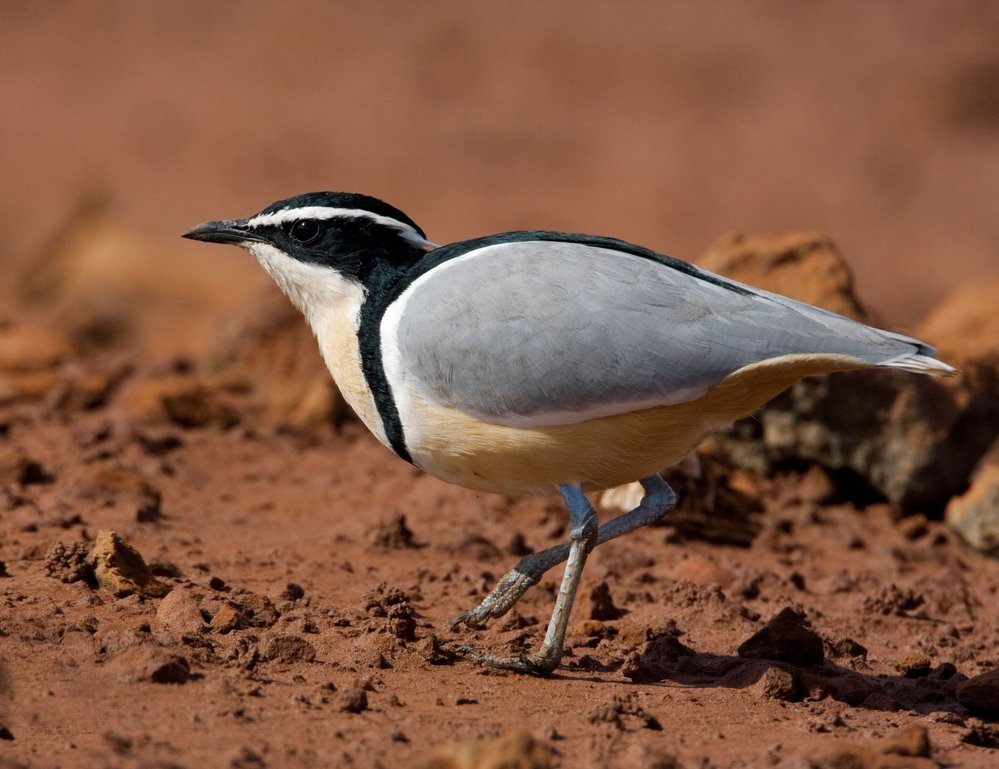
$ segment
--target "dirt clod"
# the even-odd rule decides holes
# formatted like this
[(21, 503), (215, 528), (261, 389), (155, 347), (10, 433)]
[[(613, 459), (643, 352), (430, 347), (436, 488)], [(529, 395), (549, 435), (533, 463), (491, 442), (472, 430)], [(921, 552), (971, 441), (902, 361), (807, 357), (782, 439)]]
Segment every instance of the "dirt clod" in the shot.
[(697, 653), (679, 641), (679, 634), (675, 626), (664, 630), (650, 632), (641, 651), (632, 653), (625, 661), (622, 671), (624, 676), (634, 681), (643, 683), (660, 681), (668, 677), (676, 670), (678, 661), (685, 657), (692, 657)]
[(754, 687), (761, 696), (781, 701), (793, 702), (801, 699), (801, 684), (795, 670), (777, 665), (771, 665), (766, 668)]
[(246, 617), (235, 604), (227, 603), (217, 609), (211, 620), (210, 624), (212, 629), (222, 634), (228, 633), (232, 631), (246, 626)]
[(623, 616), (626, 612), (615, 605), (611, 595), (610, 588), (606, 582), (601, 582), (592, 589), (589, 594), (589, 619), (600, 621), (611, 621), (616, 620)]
[(919, 724), (911, 724), (900, 729), (890, 737), (883, 749), (884, 753), (888, 754), (913, 757), (931, 757), (931, 745), (927, 728)]
[(45, 567), (47, 575), (62, 582), (69, 584), (79, 581), (90, 581), (94, 577), (87, 565), (87, 558), (91, 550), (90, 544), (83, 542), (79, 542), (68, 545), (61, 542), (54, 542), (45, 554)]
[(967, 744), (992, 750), (999, 749), (999, 726), (987, 723), (975, 723), (970, 725), (966, 732), (961, 737), (961, 741)]
[(901, 659), (896, 665), (898, 672), (907, 678), (919, 678), (929, 675), (932, 667), (932, 663), (929, 657), (922, 653), (916, 652), (912, 652)]
[(360, 713), (368, 709), (368, 698), (367, 693), (363, 688), (357, 687), (348, 687), (337, 693), (336, 702), (336, 709), (341, 712), (354, 713)]
[(316, 650), (309, 642), (299, 636), (289, 635), (274, 636), (267, 642), (262, 656), (264, 660), (286, 664), (291, 664), (299, 662), (311, 662), (315, 660)]
[(958, 701), (975, 714), (985, 718), (999, 719), (999, 669), (994, 669), (968, 679), (959, 684), (956, 691)]
[(365, 538), (371, 546), (384, 549), (399, 549), (415, 547), (413, 531), (407, 526), (405, 515), (396, 512), (387, 520), (378, 523), (366, 531)]
[(554, 765), (554, 751), (527, 732), (515, 732), (497, 738), (480, 740), (470, 740), (456, 743), (438, 749), (432, 757), (418, 765), (418, 769), (552, 769)]
[(388, 586), (383, 583), (378, 585), (375, 589), (366, 594), (364, 607), (372, 616), (387, 618), (387, 630), (401, 641), (411, 641), (416, 639), (415, 631), (416, 627), (416, 612), (407, 594), (398, 588)]
[(192, 590), (185, 588), (175, 588), (161, 600), (156, 611), (154, 626), (157, 630), (173, 634), (178, 637), (197, 634), (205, 630), (206, 626), (198, 601), (197, 594)]
[(296, 583), (288, 583), (281, 593), (280, 598), (286, 601), (297, 601), (304, 597), (305, 591), (303, 587)]
[(658, 719), (649, 713), (630, 696), (615, 696), (610, 703), (599, 706), (591, 712), (589, 719), (590, 723), (609, 723), (619, 730), (624, 731), (634, 726), (655, 731), (662, 731), (662, 726)]
[(817, 665), (823, 663), (824, 655), (822, 639), (812, 630), (804, 616), (788, 607), (782, 610), (762, 628), (738, 647), (739, 657), (778, 660), (797, 665)]
[(129, 646), (114, 657), (110, 663), (120, 678), (132, 682), (150, 682), (164, 684), (185, 684), (191, 677), (190, 665), (185, 657), (170, 652), (162, 648), (145, 644)]
[(115, 531), (101, 530), (97, 534), (93, 545), (87, 558), (87, 564), (92, 570), (99, 585), (120, 598), (134, 593), (148, 597), (161, 597), (167, 594), (171, 588), (155, 578), (140, 553), (124, 541)]

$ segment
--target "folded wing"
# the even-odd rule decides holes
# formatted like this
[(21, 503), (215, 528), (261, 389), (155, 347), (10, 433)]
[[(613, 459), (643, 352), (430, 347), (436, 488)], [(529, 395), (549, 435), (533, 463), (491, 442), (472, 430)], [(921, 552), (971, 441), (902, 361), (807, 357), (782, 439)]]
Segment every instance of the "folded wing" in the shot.
[(543, 239), (479, 245), (420, 276), (396, 301), (407, 303), (405, 312), (396, 314), (396, 353), (424, 397), (498, 424), (530, 426), (563, 424), (695, 399), (743, 366), (797, 354), (835, 354), (855, 359), (859, 365), (884, 365), (931, 373), (948, 373), (953, 370), (932, 358), (933, 350), (918, 340), (873, 328), (794, 300), (739, 284), (664, 257), (620, 250), (606, 239), (554, 239)]

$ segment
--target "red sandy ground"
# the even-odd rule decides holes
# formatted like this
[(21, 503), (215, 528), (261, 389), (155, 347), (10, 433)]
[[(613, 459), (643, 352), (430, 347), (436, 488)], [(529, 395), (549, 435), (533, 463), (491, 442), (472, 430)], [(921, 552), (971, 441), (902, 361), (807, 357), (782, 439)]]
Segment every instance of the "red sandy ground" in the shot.
[[(527, 546), (544, 548), (565, 536), (562, 512), (552, 501), (479, 495), (440, 483), (398, 461), (353, 423), (308, 432), (271, 428), (238, 413), (235, 426), (146, 425), (118, 400), (88, 406), (70, 390), (0, 410), (0, 440), (45, 470), (5, 484), (0, 502), (0, 727), (0, 767), (394, 767), (418, 765), (446, 743), (527, 730), (565, 767), (703, 767), (802, 766), (851, 749), (856, 766), (996, 766), (996, 752), (967, 743), (989, 733), (952, 697), (955, 681), (999, 665), (999, 563), (963, 551), (941, 524), (901, 526), (887, 506), (830, 501), (819, 477), (758, 479), (764, 526), (748, 549), (682, 540), (657, 527), (599, 548), (587, 566), (583, 593), (606, 581), (621, 618), (590, 621), (590, 601), (579, 601), (564, 665), (548, 680), (485, 671), (448, 654), (458, 642), (507, 652), (539, 643), (558, 573), (527, 594), (514, 614), (477, 633), (451, 634), (448, 619), (478, 601)], [(886, 318), (912, 324), (953, 284), (991, 274), (999, 237), (993, 202), (998, 188), (995, 4), (806, 7), (796, 3), (730, 4), (696, 12), (687, 4), (512, 6), (503, 11), (465, 4), (383, 4), (327, 6), (217, 4), (134, 8), (117, 2), (5, 6), (0, 34), (3, 263), (11, 275), (33, 271), (37, 252), (85, 192), (108, 193), (130, 226), (164, 239), (207, 217), (248, 214), (276, 198), (314, 188), (360, 189), (396, 202), (442, 241), (525, 225), (609, 233), (689, 257), (727, 230), (818, 229), (835, 237), (857, 269), (862, 294)], [(178, 243), (179, 264), (199, 263), (205, 294), (177, 303), (177, 284), (161, 286), (177, 332), (95, 356), (84, 367), (99, 374), (126, 363), (142, 374), (186, 367), (177, 349), (201, 350), (220, 306), (246, 303), (257, 275), (237, 254), (197, 253)], [(760, 683), (724, 673), (741, 643), (787, 605), (802, 611), (825, 642), (829, 669), (852, 678), (853, 694), (814, 681), (792, 701), (769, 697)], [(51, 546), (92, 538), (98, 529), (114, 529), (151, 563), (174, 590), (168, 598), (124, 597), (49, 575)], [(651, 631), (673, 623), (696, 654), (693, 666), (650, 684), (625, 677)], [(0, 288), (4, 318), (54, 324), (45, 307), (25, 302), (12, 279)], [(884, 753), (885, 743), (913, 724), (928, 727), (930, 759)], [(154, 683), (149, 674), (172, 655), (185, 658), (186, 683)], [(162, 516), (136, 520), (151, 487), (162, 495)], [(230, 630), (205, 624), (227, 606), (244, 619)], [(408, 544), (391, 522), (399, 512), (414, 534)]]

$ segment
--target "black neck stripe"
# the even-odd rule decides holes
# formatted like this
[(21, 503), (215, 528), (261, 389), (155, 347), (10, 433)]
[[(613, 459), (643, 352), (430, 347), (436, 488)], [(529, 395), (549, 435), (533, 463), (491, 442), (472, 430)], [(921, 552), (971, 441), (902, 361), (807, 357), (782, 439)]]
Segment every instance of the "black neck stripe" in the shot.
[(376, 267), (368, 277), (366, 298), (360, 310), (358, 333), (362, 372), (370, 390), (390, 446), (397, 455), (409, 463), (413, 461), (406, 444), (404, 431), (397, 405), (385, 372), (382, 354), (381, 322), (385, 312), (398, 293), (394, 287), (403, 281), (399, 271)]

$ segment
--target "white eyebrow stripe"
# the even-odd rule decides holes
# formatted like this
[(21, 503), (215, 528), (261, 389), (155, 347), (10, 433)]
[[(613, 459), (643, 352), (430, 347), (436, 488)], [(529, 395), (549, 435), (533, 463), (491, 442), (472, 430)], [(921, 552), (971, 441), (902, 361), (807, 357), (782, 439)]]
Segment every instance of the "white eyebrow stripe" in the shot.
[(412, 226), (393, 218), (372, 213), (363, 209), (353, 209), (322, 206), (307, 206), (295, 208), (283, 209), (276, 212), (254, 216), (246, 222), (250, 228), (265, 226), (280, 226), (289, 222), (305, 219), (313, 219), (324, 220), (338, 217), (357, 218), (364, 218), (385, 226), (392, 227), (401, 231), (417, 232)]

